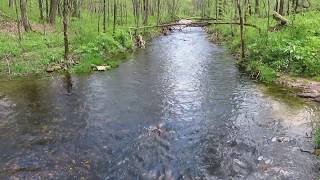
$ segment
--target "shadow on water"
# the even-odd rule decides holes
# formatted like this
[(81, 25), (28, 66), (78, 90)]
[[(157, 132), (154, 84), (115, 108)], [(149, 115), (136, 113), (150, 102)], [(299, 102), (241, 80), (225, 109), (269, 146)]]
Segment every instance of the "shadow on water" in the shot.
[(180, 179), (314, 179), (319, 176), (319, 164), (315, 157), (307, 153), (303, 153), (299, 149), (312, 147), (311, 139), (304, 136), (312, 130), (313, 123), (319, 119), (319, 111), (317, 106), (302, 101), (287, 94), (281, 89), (256, 85), (240, 75), (232, 57), (225, 51), (208, 41), (204, 32), (198, 28), (189, 28), (171, 35), (154, 40), (147, 49), (139, 51), (119, 67), (110, 72), (88, 75), (72, 76), (67, 73), (60, 78), (50, 79), (35, 79), (0, 82), (0, 179), (15, 178), (28, 179)]

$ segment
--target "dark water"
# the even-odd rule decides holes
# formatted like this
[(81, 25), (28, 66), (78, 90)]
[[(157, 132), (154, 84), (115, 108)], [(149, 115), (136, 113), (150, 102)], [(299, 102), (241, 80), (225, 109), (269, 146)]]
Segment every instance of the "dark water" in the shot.
[(278, 89), (271, 89), (254, 84), (240, 75), (233, 58), (222, 48), (208, 42), (205, 34), (201, 29), (193, 28), (154, 40), (148, 48), (139, 52), (130, 60), (110, 72), (88, 75), (63, 77), (54, 79), (14, 81), (2, 81), (0, 85), (0, 179), (164, 179), (317, 179), (319, 175), (319, 164), (315, 157), (309, 153), (301, 152), (300, 148), (312, 150), (312, 141), (309, 137), (313, 124), (320, 118), (317, 105), (303, 102)]

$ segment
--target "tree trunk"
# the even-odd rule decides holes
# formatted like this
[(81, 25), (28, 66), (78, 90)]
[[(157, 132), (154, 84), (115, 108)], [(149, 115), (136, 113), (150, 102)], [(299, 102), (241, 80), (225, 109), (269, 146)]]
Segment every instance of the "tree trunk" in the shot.
[(55, 24), (57, 14), (58, 8), (58, 6), (59, 0), (51, 0), (50, 3), (50, 9), (48, 22), (51, 24)]
[(81, 1), (79, 0), (73, 0), (73, 9), (72, 16), (75, 17), (80, 18), (80, 13)]
[(39, 9), (40, 15), (40, 19), (43, 20), (44, 18), (43, 5), (43, 4), (42, 0), (38, 0)]
[(279, 12), (279, 0), (276, 0), (274, 11)]
[(103, 31), (105, 34), (106, 30), (106, 0), (103, 0)]
[(279, 9), (279, 13), (280, 15), (284, 15), (284, 0), (280, 0)]
[(116, 27), (116, 23), (117, 9), (117, 0), (114, 0), (114, 4), (113, 15), (113, 35), (115, 32)]
[(157, 25), (161, 24), (160, 23), (160, 0), (157, 0)]
[(20, 24), (19, 15), (17, 3), (17, 0), (14, 0), (15, 6), (16, 19), (18, 32), (19, 44), (21, 45), (22, 36), (21, 35), (21, 31)]
[(241, 58), (244, 59), (245, 57), (245, 50), (244, 35), (244, 21), (241, 8), (240, 0), (237, 0), (237, 5), (239, 14), (240, 22), (240, 33), (241, 49)]
[(9, 0), (9, 7), (13, 7), (14, 3), (15, 4), (14, 0)]
[(259, 15), (260, 13), (260, 9), (259, 8), (260, 4), (259, 0), (255, 0), (255, 14)]
[(147, 25), (148, 24), (149, 10), (149, 0), (144, 0), (144, 25)]
[(69, 50), (68, 33), (68, 0), (64, 0), (63, 7), (63, 23), (64, 39), (64, 46), (65, 50), (64, 54), (64, 58), (67, 62), (69, 54)]
[(26, 0), (20, 0), (20, 4), (21, 16), (21, 21), (24, 28), (26, 32), (27, 32), (31, 31), (31, 27), (30, 23), (28, 19), (27, 12), (27, 4)]
[(46, 4), (46, 17), (48, 21), (49, 18), (49, 0), (45, 0)]

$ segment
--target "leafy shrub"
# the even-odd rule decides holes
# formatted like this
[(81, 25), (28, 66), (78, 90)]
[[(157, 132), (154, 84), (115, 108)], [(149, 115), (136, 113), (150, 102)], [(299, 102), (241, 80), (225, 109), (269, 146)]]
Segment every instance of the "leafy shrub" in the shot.
[(115, 32), (114, 37), (115, 41), (119, 42), (121, 46), (127, 49), (132, 49), (133, 47), (133, 42), (131, 37), (130, 34), (125, 31), (121, 30), (119, 30)]
[(117, 31), (113, 37), (107, 34), (101, 34), (95, 38), (94, 42), (89, 42), (88, 44), (80, 46), (80, 48), (76, 50), (76, 52), (84, 54), (90, 54), (94, 56), (100, 55), (101, 56), (108, 56), (113, 55), (117, 53), (125, 51), (127, 49), (131, 49), (133, 45), (132, 41), (129, 34), (123, 31)]
[(248, 65), (246, 70), (250, 72), (254, 75), (261, 81), (266, 83), (270, 83), (274, 81), (278, 76), (277, 72), (273, 69), (260, 62), (255, 61), (251, 61)]

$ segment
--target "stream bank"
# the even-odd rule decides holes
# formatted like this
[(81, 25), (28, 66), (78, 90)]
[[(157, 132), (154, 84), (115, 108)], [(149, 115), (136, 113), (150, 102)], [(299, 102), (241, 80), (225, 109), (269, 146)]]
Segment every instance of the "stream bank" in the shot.
[[(318, 11), (310, 11), (302, 14), (293, 15), (286, 17), (291, 20), (288, 25), (276, 30), (270, 30), (259, 32), (253, 29), (246, 28), (244, 33), (246, 50), (246, 58), (238, 62), (239, 66), (253, 79), (257, 80), (264, 83), (271, 84), (284, 87), (295, 96), (318, 102), (319, 100), (320, 84), (318, 80), (320, 75), (320, 54), (317, 48), (320, 46), (319, 27), (317, 22), (320, 16)], [(209, 38), (215, 42), (224, 44), (237, 57), (239, 57), (240, 51), (240, 39), (239, 28), (225, 25), (211, 26), (206, 29), (209, 35)], [(268, 18), (248, 17), (246, 22), (252, 23), (265, 30)], [(320, 146), (317, 142), (320, 142), (320, 135), (316, 135), (315, 141), (317, 145), (315, 146)], [(274, 20), (270, 19), (270, 28), (278, 23)]]

